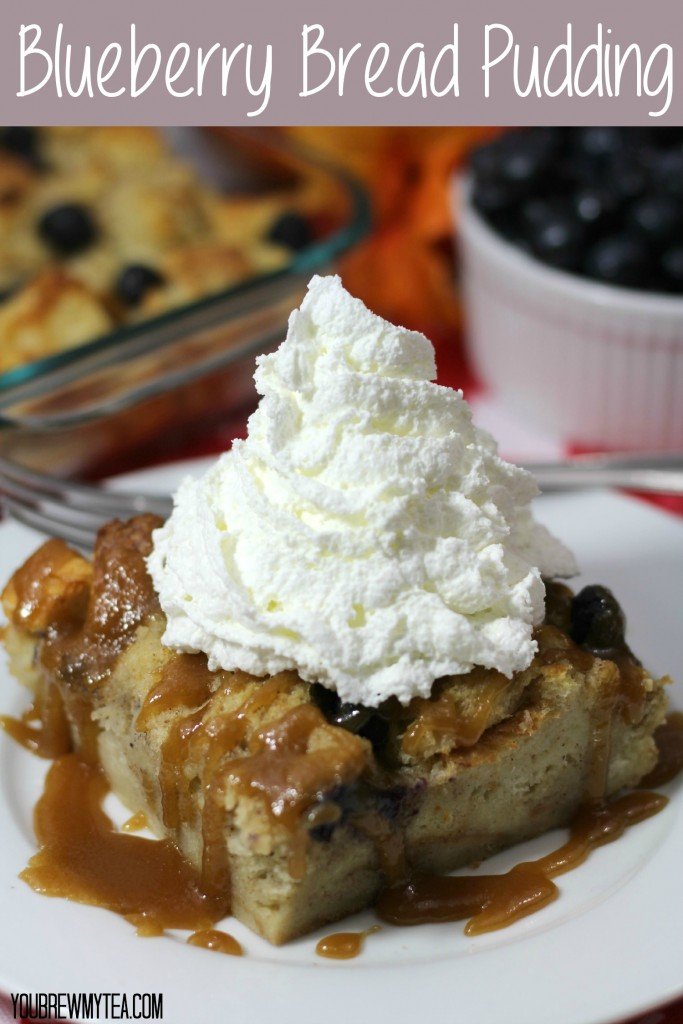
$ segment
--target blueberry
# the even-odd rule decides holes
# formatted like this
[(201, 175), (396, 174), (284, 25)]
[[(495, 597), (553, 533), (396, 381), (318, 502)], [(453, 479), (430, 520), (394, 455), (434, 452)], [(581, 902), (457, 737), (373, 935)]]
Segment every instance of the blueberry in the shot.
[(515, 200), (515, 196), (505, 184), (496, 182), (475, 181), (472, 192), (472, 203), (487, 219), (494, 220), (506, 211)]
[(653, 184), (659, 190), (677, 199), (683, 199), (683, 149), (679, 148), (663, 152), (654, 160), (651, 172)]
[(651, 260), (647, 247), (640, 239), (626, 233), (621, 233), (598, 241), (589, 251), (583, 268), (588, 276), (602, 282), (631, 287), (647, 287), (651, 274)]
[(520, 223), (519, 213), (514, 208), (510, 208), (503, 211), (488, 218), (489, 222), (501, 236), (516, 244), (521, 244), (524, 238), (525, 233)]
[(544, 144), (542, 137), (536, 135), (532, 132), (510, 134), (506, 139), (507, 143), (503, 148), (501, 155), (500, 175), (502, 180), (519, 190), (528, 190), (548, 168), (550, 157), (550, 152)]
[(571, 637), (577, 643), (594, 650), (607, 650), (624, 646), (625, 618), (621, 608), (611, 591), (604, 586), (592, 585), (583, 588), (573, 599), (571, 609)]
[(497, 177), (501, 159), (501, 149), (500, 140), (495, 141), (479, 147), (470, 154), (470, 168), (474, 179), (478, 182), (489, 181)]
[(653, 145), (659, 147), (664, 148), (683, 145), (683, 129), (679, 126), (667, 126), (657, 128), (650, 131), (650, 139)]
[(383, 751), (389, 740), (391, 731), (389, 722), (387, 718), (373, 710), (373, 712), (362, 726), (357, 730), (359, 735), (368, 740), (376, 753)]
[(560, 162), (556, 169), (556, 174), (567, 188), (576, 189), (585, 186), (604, 186), (604, 168), (600, 162), (581, 152), (569, 152)]
[(520, 197), (537, 191), (542, 182), (551, 176), (553, 162), (559, 152), (557, 136), (544, 130), (530, 130), (504, 136), (502, 140), (500, 174), (502, 179), (515, 189)]
[(319, 683), (313, 683), (310, 687), (310, 699), (313, 704), (318, 707), (328, 721), (339, 706), (339, 698), (335, 692)]
[(567, 212), (568, 208), (565, 201), (556, 197), (541, 197), (528, 199), (522, 206), (519, 217), (522, 228), (531, 233), (540, 228), (554, 218)]
[(583, 237), (583, 230), (581, 224), (574, 218), (566, 214), (558, 213), (536, 227), (531, 234), (531, 241), (534, 254), (545, 263), (557, 268), (568, 270), (573, 270), (577, 268), (581, 257)]
[(373, 715), (373, 709), (361, 705), (348, 702), (340, 702), (339, 706), (333, 714), (331, 719), (332, 723), (354, 733), (360, 733), (369, 723)]
[(533, 182), (541, 168), (541, 162), (537, 153), (531, 148), (517, 148), (511, 150), (505, 157), (503, 178), (512, 183), (529, 184)]
[(0, 147), (11, 154), (31, 163), (37, 162), (38, 130), (31, 127), (5, 127), (0, 130)]
[(618, 200), (629, 202), (642, 196), (650, 184), (650, 176), (648, 172), (632, 154), (623, 154), (611, 161), (606, 171), (605, 178), (606, 183)]
[(306, 248), (314, 240), (309, 222), (304, 216), (295, 211), (286, 211), (272, 225), (267, 237), (270, 241), (296, 251)]
[(663, 275), (665, 285), (675, 291), (683, 291), (683, 244), (678, 244), (668, 249), (662, 254), (661, 261), (661, 268)]
[(340, 700), (337, 694), (315, 682), (310, 688), (310, 699), (323, 713), (329, 723), (368, 739), (376, 752), (381, 751), (389, 739), (390, 727), (387, 715), (381, 708), (373, 708)]
[(663, 134), (659, 129), (648, 126), (631, 127), (623, 128), (625, 147), (635, 151), (640, 154), (658, 147), (663, 140)]
[(330, 841), (338, 825), (343, 824), (352, 815), (357, 812), (359, 805), (359, 786), (355, 783), (350, 784), (338, 784), (325, 791), (321, 798), (324, 802), (336, 804), (340, 813), (339, 818), (335, 821), (314, 826), (308, 830), (311, 838), (319, 842), (326, 843)]
[(678, 202), (670, 196), (664, 194), (644, 196), (630, 207), (627, 214), (627, 223), (650, 244), (658, 247), (678, 236), (683, 225), (683, 210)]
[(329, 843), (333, 836), (337, 824), (336, 822), (316, 826), (310, 829), (308, 834), (313, 841), (324, 843)]
[(575, 136), (575, 145), (579, 151), (593, 158), (602, 158), (611, 156), (622, 151), (627, 141), (627, 136), (624, 128), (605, 126), (596, 126), (577, 129)]
[(354, 813), (358, 810), (359, 802), (359, 788), (357, 783), (341, 783), (333, 786), (324, 793), (324, 799), (332, 802), (338, 805), (343, 815), (340, 820), (344, 821), (349, 815)]
[(529, 134), (532, 138), (535, 145), (540, 148), (547, 154), (548, 158), (555, 158), (565, 151), (568, 138), (568, 133), (566, 129), (560, 127), (538, 126), (533, 128), (529, 129)]
[(137, 306), (148, 292), (164, 283), (163, 277), (153, 268), (140, 264), (131, 264), (124, 268), (120, 273), (114, 285), (115, 294), (124, 305), (131, 307)]
[(399, 815), (406, 798), (408, 791), (406, 787), (402, 785), (396, 785), (387, 789), (375, 791), (373, 795), (378, 813), (388, 821), (394, 821)]
[[(309, 836), (317, 842), (328, 843), (331, 839), (338, 824), (342, 824), (359, 809), (359, 795), (357, 787), (340, 786), (328, 791), (325, 795), (325, 800), (335, 802), (341, 811), (341, 816), (337, 822), (315, 826), (309, 830)], [(375, 811), (388, 822), (393, 822), (398, 818), (402, 811), (410, 791), (406, 786), (398, 784), (385, 789), (372, 789), (372, 797)]]
[(320, 684), (316, 683), (311, 685), (310, 692), (311, 700), (323, 713), (330, 723), (344, 728), (351, 732), (358, 733), (367, 724), (374, 713), (374, 709), (361, 705), (348, 702), (342, 702), (334, 691), (328, 689)]
[(572, 197), (571, 203), (574, 214), (580, 222), (590, 229), (601, 227), (612, 218), (616, 211), (618, 205), (614, 194), (606, 187), (594, 184), (581, 187)]
[(95, 240), (98, 233), (97, 228), (87, 208), (80, 204), (72, 203), (52, 208), (43, 215), (38, 225), (38, 231), (42, 239), (56, 255), (69, 256), (85, 251)]

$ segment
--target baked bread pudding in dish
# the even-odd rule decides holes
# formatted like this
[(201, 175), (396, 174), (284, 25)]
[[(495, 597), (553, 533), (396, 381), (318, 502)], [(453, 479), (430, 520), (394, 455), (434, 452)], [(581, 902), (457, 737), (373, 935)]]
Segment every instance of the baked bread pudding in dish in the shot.
[(307, 182), (259, 193), (226, 195), (201, 180), (192, 167), (173, 153), (162, 133), (149, 127), (80, 127), (0, 128), (0, 336), (0, 373), (101, 337), (121, 325), (140, 321), (231, 287), (256, 275), (286, 267), (295, 251), (312, 241), (312, 221), (322, 202), (314, 184)]
[[(316, 278), (277, 353), (259, 358), (255, 380), (262, 400), (248, 432), (202, 479), (184, 481), (167, 524), (148, 516), (104, 527), (90, 559), (51, 539), (19, 570), (4, 590), (5, 642), (15, 675), (33, 689), (42, 728), (16, 723), (15, 734), (55, 761), (36, 817), (41, 848), (24, 875), (36, 889), (117, 908), (148, 934), (171, 926), (204, 927), (230, 912), (272, 943), (282, 943), (374, 903), (385, 920), (411, 924), (425, 915), (413, 905), (425, 878), (479, 861), (496, 851), (572, 821), (581, 808), (593, 809), (581, 835), (587, 850), (616, 836), (616, 813), (603, 810), (608, 798), (639, 783), (657, 764), (654, 733), (665, 716), (664, 680), (653, 679), (626, 645), (623, 613), (607, 588), (590, 585), (575, 595), (559, 578), (575, 573), (574, 558), (532, 517), (533, 480), (500, 458), (492, 438), (474, 427), (462, 394), (434, 384), (433, 350), (425, 338), (375, 318), (333, 278)], [(48, 795), (59, 786), (86, 791), (83, 773), (108, 785), (164, 842), (117, 835), (128, 858), (135, 842), (174, 853), (197, 894), (198, 914), (151, 905), (143, 896), (99, 899), (95, 875), (74, 880), (95, 827), (73, 849), (68, 836), (50, 840)], [(500, 926), (545, 903), (557, 893), (550, 878), (565, 867), (516, 875), (516, 893), (499, 914), (472, 930)], [(617, 801), (622, 827), (660, 808), (664, 798), (642, 793)], [(454, 916), (475, 916), (471, 898)], [(476, 902), (476, 911), (491, 911), (491, 895)]]

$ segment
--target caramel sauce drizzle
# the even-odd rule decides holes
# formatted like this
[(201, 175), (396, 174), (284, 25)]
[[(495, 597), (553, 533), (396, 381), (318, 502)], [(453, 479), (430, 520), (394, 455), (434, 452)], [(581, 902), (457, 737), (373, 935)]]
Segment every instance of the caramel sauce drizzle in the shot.
[(472, 676), (471, 690), (475, 705), (474, 710), (465, 714), (457, 708), (449, 691), (444, 690), (434, 698), (416, 698), (411, 702), (410, 711), (414, 718), (401, 739), (403, 751), (410, 756), (418, 755), (422, 749), (425, 735), (432, 735), (437, 741), (442, 737), (447, 736), (454, 747), (469, 747), (476, 744), (490, 724), (493, 713), (501, 697), (510, 685), (510, 680), (500, 673), (494, 671), (474, 670)]
[[(100, 531), (92, 565), (60, 540), (49, 540), (14, 574), (3, 594), (3, 604), (11, 622), (39, 638), (39, 658), (46, 677), (35, 705), (36, 717), (5, 721), (1, 725), (24, 745), (45, 757), (55, 757), (70, 749), (69, 731), (73, 731), (80, 756), (93, 765), (98, 761), (97, 743), (98, 729), (92, 718), (92, 693), (108, 674), (115, 659), (130, 643), (139, 625), (158, 609), (158, 601), (146, 569), (145, 557), (151, 549), (151, 531), (162, 522), (155, 516), (141, 516), (127, 524), (112, 522)], [(30, 727), (39, 717), (41, 729)]]
[(611, 736), (615, 713), (620, 713), (629, 724), (636, 724), (642, 717), (646, 706), (647, 692), (645, 685), (646, 673), (627, 648), (594, 652), (586, 650), (578, 645), (556, 625), (544, 624), (534, 633), (538, 644), (537, 663), (545, 665), (566, 661), (581, 671), (588, 672), (598, 656), (611, 667), (612, 675), (593, 714), (592, 731), (592, 755), (584, 793), (585, 803), (591, 804), (601, 801), (605, 796), (611, 748)]
[(373, 843), (379, 867), (386, 883), (390, 886), (398, 886), (408, 879), (410, 872), (403, 835), (396, 825), (375, 813), (353, 815), (353, 827)]
[(593, 655), (576, 644), (569, 635), (554, 625), (545, 624), (538, 627), (533, 634), (538, 646), (535, 662), (541, 665), (550, 665), (562, 661), (566, 661), (579, 670), (585, 672), (589, 671), (595, 659)]
[(61, 540), (51, 539), (46, 542), (16, 571), (6, 588), (2, 599), (15, 624), (33, 633), (44, 632), (49, 628), (59, 630), (70, 627), (74, 622), (82, 622), (86, 614), (92, 574), (92, 568), (89, 563), (74, 552)]
[(238, 956), (244, 955), (243, 949), (239, 942), (232, 936), (227, 933), (213, 929), (203, 929), (205, 930), (196, 931), (188, 937), (187, 943), (196, 946), (229, 955)]
[[(222, 807), (221, 794), (227, 783), (246, 794), (258, 796), (270, 817), (288, 829), (293, 838), (289, 869), (291, 877), (299, 880), (305, 872), (309, 833), (304, 814), (324, 793), (348, 778), (359, 776), (367, 765), (368, 755), (364, 744), (351, 734), (329, 726), (319, 709), (309, 704), (302, 704), (292, 709), (276, 721), (257, 731), (250, 741), (248, 756), (227, 761), (216, 776), (218, 791), (212, 794), (214, 803)], [(317, 731), (329, 741), (317, 746), (313, 757), (309, 749), (313, 736)], [(211, 850), (210, 843), (204, 851)]]
[(136, 727), (143, 732), (148, 730), (156, 717), (164, 712), (184, 707), (192, 709), (188, 715), (181, 717), (172, 725), (164, 742), (161, 759), (160, 782), (164, 825), (172, 829), (178, 829), (183, 814), (189, 807), (188, 783), (183, 771), (188, 755), (191, 740), (194, 734), (203, 728), (205, 712), (212, 694), (213, 674), (209, 672), (205, 655), (178, 655), (164, 667), (161, 680), (148, 695), (138, 716)]
[(619, 708), (621, 676), (617, 667), (612, 665), (611, 677), (594, 709), (592, 719), (592, 732), (591, 759), (584, 789), (584, 800), (589, 804), (601, 801), (604, 797), (607, 788), (613, 723), (615, 711)]
[(177, 830), (180, 826), (184, 809), (189, 804), (188, 781), (185, 777), (183, 769), (187, 760), (190, 741), (193, 733), (201, 728), (206, 704), (203, 704), (190, 714), (180, 719), (172, 725), (162, 747), (159, 774), (163, 821), (167, 828)]
[(520, 863), (502, 875), (448, 876), (420, 876), (403, 888), (386, 890), (379, 898), (376, 908), (379, 917), (388, 923), (403, 926), (469, 919), (465, 929), (466, 934), (472, 936), (503, 928), (542, 908), (557, 898), (559, 890), (551, 879), (581, 865), (594, 849), (620, 838), (626, 828), (655, 814), (669, 802), (665, 796), (648, 792), (630, 792), (608, 804), (585, 808), (578, 813), (571, 827), (570, 840), (548, 855), (532, 862)]
[[(288, 711), (282, 718), (258, 731), (252, 742), (250, 756), (229, 762), (226, 767), (226, 780), (237, 786), (241, 791), (260, 794), (272, 817), (287, 827), (292, 828), (304, 809), (312, 804), (320, 793), (326, 791), (349, 775), (357, 775), (365, 766), (367, 759), (365, 746), (353, 735), (343, 730), (332, 730), (319, 709), (310, 704), (302, 704)], [(318, 728), (333, 741), (315, 748), (315, 757), (308, 756), (311, 737)]]
[(136, 729), (141, 732), (147, 732), (155, 717), (170, 710), (175, 710), (181, 707), (194, 708), (204, 703), (210, 695), (214, 678), (213, 673), (209, 672), (206, 657), (199, 654), (178, 654), (164, 666), (160, 681), (147, 695), (136, 720)]
[[(644, 714), (647, 698), (644, 671), (627, 647), (590, 652), (576, 644), (567, 633), (572, 593), (569, 588), (549, 583), (546, 622), (534, 632), (539, 649), (534, 663), (544, 667), (565, 661), (580, 671), (589, 672), (598, 656), (609, 664), (612, 675), (593, 714), (591, 763), (587, 775), (584, 798), (587, 803), (599, 801), (605, 796), (611, 749), (611, 734), (615, 714), (620, 713), (629, 724), (636, 724)], [(445, 737), (453, 749), (469, 747), (476, 744), (495, 718), (496, 709), (511, 682), (499, 673), (478, 669), (470, 674), (471, 688), (466, 713), (460, 708), (446, 687), (429, 699), (419, 698), (411, 702), (410, 711), (413, 717), (402, 738), (402, 750), (409, 756), (419, 755), (427, 740), (438, 746)]]
[(229, 912), (224, 900), (203, 893), (195, 873), (170, 841), (148, 839), (117, 831), (101, 806), (108, 789), (107, 782), (99, 769), (88, 764), (72, 753), (57, 758), (48, 772), (44, 792), (35, 808), (34, 825), (39, 847), (20, 876), (37, 892), (99, 906), (126, 917), (144, 935), (160, 934), (165, 928), (201, 929), (209, 926)]
[(645, 709), (647, 694), (644, 684), (646, 675), (641, 665), (627, 648), (614, 648), (590, 651), (579, 646), (565, 633), (555, 626), (546, 624), (539, 627), (535, 632), (539, 650), (536, 656), (536, 662), (545, 665), (565, 660), (580, 670), (586, 672), (590, 670), (596, 658), (613, 663), (616, 669), (616, 677), (611, 702), (614, 710), (619, 710), (628, 724), (635, 724), (641, 719)]
[(315, 950), (318, 955), (325, 958), (346, 960), (356, 958), (363, 949), (364, 941), (369, 935), (377, 933), (380, 929), (380, 925), (375, 925), (361, 932), (340, 932), (329, 935), (319, 940)]
[(206, 668), (206, 659), (199, 655), (183, 655), (168, 663), (160, 681), (147, 697), (137, 721), (138, 728), (148, 729), (158, 713), (180, 707), (193, 708), (172, 726), (163, 745), (160, 778), (164, 824), (174, 830), (189, 814), (192, 804), (185, 768), (189, 762), (201, 766), (203, 855), (202, 860), (202, 884), (207, 892), (226, 894), (230, 881), (225, 835), (226, 815), (225, 788), (228, 783), (243, 793), (260, 797), (267, 812), (291, 831), (292, 841), (291, 876), (299, 879), (305, 870), (309, 823), (302, 820), (303, 811), (325, 790), (348, 773), (352, 755), (362, 751), (362, 765), (356, 756), (354, 764), (364, 767), (365, 750), (356, 738), (335, 729), (335, 743), (316, 751), (315, 759), (308, 755), (308, 746), (315, 729), (330, 731), (321, 713), (311, 705), (300, 705), (251, 736), (249, 730), (254, 717), (267, 711), (297, 680), (295, 673), (282, 673), (254, 686), (233, 712), (212, 714), (213, 704), (235, 696), (256, 681), (242, 672), (223, 674), (217, 691), (210, 690), (216, 676)]
[[(198, 748), (203, 765), (201, 782), (204, 796), (204, 804), (202, 816), (202, 877), (205, 885), (212, 891), (224, 891), (231, 885), (228, 857), (225, 841), (225, 827), (228, 814), (224, 799), (225, 785), (225, 769), (220, 767), (227, 752), (234, 752), (238, 745), (244, 743), (251, 714), (268, 709), (287, 685), (288, 678), (286, 673), (270, 678), (241, 703), (237, 710), (230, 714), (220, 716), (208, 722), (198, 734), (192, 745)], [(223, 689), (228, 695), (237, 688), (244, 688), (249, 677), (242, 673), (236, 673)]]

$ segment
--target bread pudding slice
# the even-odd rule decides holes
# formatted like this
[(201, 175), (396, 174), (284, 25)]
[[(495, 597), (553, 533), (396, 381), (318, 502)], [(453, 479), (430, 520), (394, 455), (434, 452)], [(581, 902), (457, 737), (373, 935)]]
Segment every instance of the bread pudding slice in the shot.
[(171, 839), (200, 875), (206, 892), (229, 894), (233, 914), (272, 943), (282, 943), (372, 904), (382, 889), (405, 881), (413, 873), (450, 871), (569, 821), (580, 805), (638, 783), (657, 761), (653, 732), (665, 716), (664, 680), (653, 680), (624, 646), (597, 652), (574, 642), (569, 635), (572, 596), (568, 589), (549, 584), (546, 621), (537, 632), (538, 652), (529, 668), (510, 679), (480, 668), (467, 675), (438, 681), (430, 699), (416, 699), (406, 708), (391, 700), (378, 709), (340, 704), (334, 694), (289, 672), (263, 680), (238, 672), (209, 672), (204, 655), (179, 654), (161, 645), (165, 623), (144, 564), (156, 519), (148, 516), (103, 528), (91, 563), (58, 541), (49, 541), (13, 576), (2, 597), (9, 624), (4, 637), (14, 674), (33, 690), (42, 719), (44, 753), (57, 754), (66, 732), (80, 756), (100, 763), (113, 790), (133, 812), (143, 811), (155, 834)]

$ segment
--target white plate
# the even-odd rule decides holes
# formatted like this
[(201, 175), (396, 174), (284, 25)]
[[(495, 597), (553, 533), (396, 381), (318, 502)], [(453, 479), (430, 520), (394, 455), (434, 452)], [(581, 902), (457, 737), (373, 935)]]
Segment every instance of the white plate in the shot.
[[(584, 866), (560, 879), (561, 898), (540, 912), (503, 931), (475, 938), (464, 937), (462, 923), (406, 929), (386, 928), (368, 939), (363, 955), (355, 961), (329, 962), (316, 957), (314, 947), (322, 932), (276, 950), (232, 920), (223, 925), (242, 942), (247, 954), (242, 960), (187, 946), (181, 933), (173, 938), (138, 939), (127, 922), (105, 911), (36, 895), (16, 877), (34, 850), (31, 818), (46, 766), (4, 736), (0, 734), (0, 990), (7, 992), (163, 992), (165, 1024), (185, 1024), (208, 1015), (227, 1024), (341, 1024), (372, 1021), (410, 1024), (431, 1019), (476, 1024), (602, 1024), (618, 1020), (683, 994), (683, 890), (680, 865), (683, 846), (683, 790), (675, 782), (668, 787), (672, 802), (661, 814), (631, 829), (619, 842), (597, 851)], [(573, 547), (583, 568), (582, 582), (600, 581), (614, 588), (629, 617), (631, 643), (654, 672), (682, 678), (681, 609), (683, 605), (683, 523), (642, 503), (612, 493), (595, 493), (539, 499), (538, 516)], [(8, 522), (0, 526), (0, 580), (4, 581), (41, 538)], [(486, 869), (498, 871), (552, 849), (562, 838), (558, 832), (493, 858)], [(0, 666), (0, 711), (17, 714), (26, 704), (25, 694), (10, 677), (3, 662)], [(133, 477), (142, 489), (174, 487), (179, 467), (167, 467)], [(369, 912), (345, 923), (344, 928), (361, 928), (373, 921)], [(118, 821), (126, 814), (111, 797), (107, 807)], [(683, 707), (683, 687), (673, 689), (674, 702)]]

